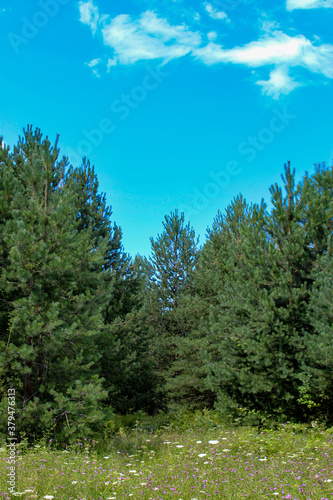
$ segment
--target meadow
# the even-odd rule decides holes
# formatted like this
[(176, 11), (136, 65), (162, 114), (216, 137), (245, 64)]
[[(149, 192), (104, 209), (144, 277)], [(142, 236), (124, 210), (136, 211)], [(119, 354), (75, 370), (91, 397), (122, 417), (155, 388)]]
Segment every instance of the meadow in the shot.
[(147, 500), (200, 500), (208, 497), (222, 499), (279, 499), (306, 500), (333, 499), (332, 429), (325, 430), (313, 424), (309, 426), (288, 424), (281, 425), (275, 430), (269, 429), (260, 431), (254, 427), (245, 426), (233, 427), (220, 424), (208, 426), (192, 425), (184, 426), (164, 425), (157, 429), (141, 428), (139, 422), (131, 429), (120, 427), (96, 441), (90, 438), (85, 438), (70, 446), (57, 448), (52, 440), (29, 447), (25, 442), (18, 445), (16, 471), (18, 479), (15, 494), (8, 494), (6, 475), (8, 467), (8, 458), (5, 445), (0, 451), (3, 464), (0, 482), (0, 500), (18, 498), (27, 499), (106, 500), (134, 499)]

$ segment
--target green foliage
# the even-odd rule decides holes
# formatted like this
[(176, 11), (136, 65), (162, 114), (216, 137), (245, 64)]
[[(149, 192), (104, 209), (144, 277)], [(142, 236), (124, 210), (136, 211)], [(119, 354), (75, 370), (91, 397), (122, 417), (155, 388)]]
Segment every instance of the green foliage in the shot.
[(140, 411), (140, 412), (124, 415), (115, 415), (106, 423), (106, 435), (113, 435), (118, 434), (122, 435), (130, 433), (134, 430), (138, 431), (155, 432), (169, 425), (174, 419), (173, 415), (169, 413), (168, 414), (160, 412), (155, 415), (148, 415), (147, 413)]
[[(52, 432), (59, 439), (67, 439), (72, 433), (88, 433), (100, 424), (104, 418), (100, 403), (107, 398), (107, 391), (111, 390), (108, 378), (99, 378), (108, 354), (99, 349), (99, 339), (107, 331), (109, 352), (121, 333), (112, 324), (130, 313), (136, 302), (135, 294), (139, 285), (129, 258), (124, 254), (121, 244), (121, 230), (110, 222), (111, 211), (106, 205), (105, 196), (98, 193), (98, 183), (94, 170), (84, 158), (81, 168), (69, 167), (65, 158), (59, 161), (58, 138), (53, 148), (47, 138), (43, 140), (40, 131), (28, 127), (11, 155), (8, 149), (1, 148), (0, 188), (1, 192), (0, 232), (1, 250), (0, 300), (1, 346), (0, 366), (2, 407), (6, 404), (6, 392), (9, 387), (15, 387), (16, 393), (18, 435), (25, 435), (34, 440), (46, 432)], [(134, 346), (130, 344), (130, 355), (134, 352)], [(120, 363), (114, 368), (119, 373)]]
[(186, 362), (182, 352), (181, 343), (189, 334), (191, 327), (189, 319), (190, 312), (187, 308), (186, 297), (191, 291), (193, 273), (198, 257), (198, 241), (189, 223), (185, 224), (184, 214), (179, 215), (177, 210), (165, 216), (163, 224), (164, 232), (155, 239), (151, 238), (152, 252), (150, 260), (145, 263), (146, 281), (145, 310), (147, 317), (147, 324), (151, 337), (152, 348), (155, 359), (154, 365), (156, 378), (159, 389), (159, 408), (166, 409), (165, 403), (176, 393), (177, 389), (183, 387), (180, 375), (183, 370), (181, 365)]
[(318, 264), (315, 269), (315, 274), (316, 280), (313, 287), (308, 317), (316, 332), (316, 336), (307, 339), (308, 349), (308, 363), (311, 376), (307, 389), (311, 395), (310, 398), (316, 402), (315, 413), (318, 418), (332, 425), (333, 391), (333, 293), (333, 258), (331, 242), (328, 249), (318, 260)]
[[(106, 396), (95, 369), (99, 354), (95, 346), (94, 339), (103, 326), (102, 312), (110, 298), (110, 292), (105, 288), (102, 271), (108, 242), (108, 234), (98, 234), (97, 222), (91, 220), (82, 227), (82, 218), (89, 202), (85, 200), (78, 203), (78, 189), (82, 187), (73, 181), (71, 168), (66, 174), (68, 163), (65, 157), (58, 162), (59, 152), (56, 142), (52, 148), (48, 138), (43, 139), (39, 130), (34, 131), (29, 126), (12, 154), (7, 156), (1, 166), (2, 199), (0, 236), (2, 244), (3, 265), (0, 278), (1, 318), (2, 327), (0, 340), (1, 398), (5, 397), (7, 389), (13, 386), (16, 390), (17, 420), (17, 432), (31, 438), (37, 438), (50, 429), (57, 435), (79, 432), (84, 426), (88, 428), (103, 418), (98, 406)], [(12, 189), (7, 192), (6, 185), (11, 185)]]
[[(269, 214), (263, 202), (258, 206), (247, 207), (240, 198), (227, 208), (225, 216), (218, 216), (210, 233), (204, 265), (203, 276), (209, 273), (215, 259), (216, 276), (209, 294), (211, 303), (208, 320), (204, 319), (201, 329), (205, 329), (209, 344), (207, 362), (210, 371), (208, 382), (212, 390), (217, 393), (216, 408), (231, 418), (243, 420), (243, 416), (256, 418), (260, 425), (268, 419), (279, 420), (289, 419), (306, 420), (313, 418), (313, 410), (324, 393), (322, 387), (320, 391), (314, 391), (315, 383), (319, 388), (319, 380), (313, 377), (314, 365), (320, 361), (314, 353), (322, 336), (314, 327), (310, 317), (312, 291), (318, 259), (328, 248), (321, 228), (324, 206), (328, 220), (326, 240), (330, 230), (330, 210), (325, 204), (321, 206), (321, 196), (326, 197), (331, 173), (324, 169), (315, 173), (315, 182), (307, 177), (296, 187), (294, 183), (294, 173), (287, 165), (284, 178), (285, 194), (277, 184), (271, 187), (273, 209)], [(310, 209), (316, 196), (320, 207), (320, 224), (315, 219), (316, 211)], [(304, 376), (310, 381), (310, 386), (304, 385)], [(320, 175), (324, 175), (326, 182), (320, 180)], [(320, 187), (316, 194), (316, 185)]]
[(149, 259), (138, 255), (134, 260), (123, 249), (121, 228), (112, 221), (112, 211), (99, 187), (94, 168), (85, 157), (80, 166), (71, 166), (65, 157), (61, 158), (57, 138), (54, 145), (37, 130), (28, 127), (12, 152), (0, 142), (0, 410), (0, 429), (6, 429), (5, 411), (7, 388), (16, 388), (18, 438), (32, 441), (50, 436), (63, 443), (79, 435), (89, 436), (101, 428), (113, 435), (127, 434), (130, 428), (158, 430), (160, 425), (214, 427), (220, 420), (272, 429), (287, 420), (294, 423), (319, 421), (332, 426), (333, 388), (333, 260), (331, 240), (333, 225), (333, 169), (318, 165), (313, 175), (308, 174), (296, 185), (294, 171), (286, 164), (281, 186), (271, 185), (271, 209), (264, 203), (249, 205), (241, 195), (235, 197), (224, 213), (218, 212), (202, 249), (191, 226), (177, 210), (164, 217), (162, 233), (151, 240), (152, 253)]

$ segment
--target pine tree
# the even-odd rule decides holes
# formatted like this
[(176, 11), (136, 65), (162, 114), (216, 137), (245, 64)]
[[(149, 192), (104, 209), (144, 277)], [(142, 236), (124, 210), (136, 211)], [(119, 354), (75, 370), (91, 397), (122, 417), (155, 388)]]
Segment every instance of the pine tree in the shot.
[(210, 328), (210, 323), (215, 324), (218, 312), (219, 296), (226, 285), (228, 276), (234, 272), (236, 249), (241, 239), (241, 226), (248, 220), (250, 211), (243, 197), (239, 194), (226, 209), (225, 214), (219, 212), (213, 222), (212, 228), (207, 233), (208, 238), (202, 250), (193, 276), (192, 295), (184, 297), (190, 326), (190, 334), (184, 340), (182, 344), (183, 357), (184, 361), (178, 387), (179, 403), (186, 401), (188, 408), (213, 408), (217, 395), (217, 388), (211, 381), (210, 377), (212, 364), (216, 366), (220, 358), (219, 350), (220, 340), (219, 335), (214, 335)]
[(313, 283), (310, 306), (308, 310), (308, 318), (314, 329), (314, 333), (307, 336), (307, 369), (304, 380), (301, 402), (308, 411), (310, 417), (323, 419), (332, 425), (333, 394), (332, 390), (333, 356), (332, 328), (333, 312), (333, 297), (332, 293), (333, 277), (332, 233), (333, 225), (333, 167), (329, 168), (324, 164), (316, 166), (314, 176), (306, 176), (304, 192), (306, 211), (306, 225), (308, 237), (308, 247), (315, 260), (312, 276)]
[[(152, 253), (149, 263), (148, 273), (149, 275), (146, 307), (148, 322), (153, 339), (156, 356), (156, 372), (159, 382), (162, 400), (166, 392), (173, 392), (171, 380), (178, 376), (173, 367), (179, 360), (181, 339), (187, 336), (189, 332), (189, 326), (182, 305), (182, 297), (189, 292), (194, 269), (198, 258), (198, 240), (190, 223), (186, 224), (184, 214), (179, 215), (177, 210), (165, 216), (163, 224), (164, 231), (155, 240), (151, 237)], [(173, 397), (169, 393), (169, 399)]]
[(183, 212), (179, 217), (178, 211), (176, 210), (165, 216), (163, 224), (164, 232), (155, 239), (151, 238), (152, 253), (151, 260), (151, 273), (152, 286), (159, 289), (158, 300), (164, 310), (174, 310), (178, 307), (180, 295), (184, 292), (189, 285), (191, 276), (197, 259), (197, 248), (198, 242), (195, 237), (195, 233), (189, 222), (186, 226)]
[(307, 377), (304, 378), (303, 396), (302, 401), (309, 411), (310, 415), (314, 418), (320, 418), (326, 420), (330, 425), (332, 424), (333, 394), (333, 296), (333, 250), (330, 243), (327, 253), (319, 260), (319, 264), (316, 270), (316, 279), (313, 290), (308, 316), (315, 330), (315, 335), (309, 336), (307, 340), (308, 366)]
[(324, 164), (315, 165), (315, 171), (313, 175), (306, 174), (302, 182), (302, 193), (303, 213), (302, 222), (305, 227), (308, 240), (308, 246), (312, 259), (320, 258), (327, 251), (329, 238), (332, 232), (333, 226), (333, 208), (332, 204), (333, 186), (333, 167), (328, 167)]
[(307, 244), (307, 235), (303, 219), (304, 210), (301, 186), (296, 189), (294, 183), (294, 173), (287, 165), (283, 179), (286, 195), (278, 185), (270, 187), (273, 209), (268, 215), (264, 204), (253, 207), (250, 220), (242, 226), (240, 243), (231, 252), (233, 269), (218, 297), (219, 303), (215, 314), (210, 321), (210, 332), (215, 339), (217, 358), (211, 367), (212, 371), (211, 381), (218, 394), (218, 406), (226, 412), (233, 408), (258, 412), (263, 416), (302, 418), (302, 408), (298, 403), (300, 386), (306, 369), (306, 337), (313, 330), (307, 318), (307, 306), (309, 302), (311, 285), (312, 257)]
[[(66, 158), (58, 161), (59, 151), (56, 142), (53, 148), (47, 138), (43, 140), (40, 131), (28, 128), (1, 170), (1, 186), (3, 190), (1, 213), (2, 226), (1, 233), (6, 262), (1, 271), (0, 282), (0, 296), (11, 299), (6, 301), (7, 325), (1, 332), (1, 352), (0, 363), (3, 389), (14, 383), (17, 390), (18, 420), (19, 430), (31, 437), (53, 428), (56, 432), (66, 429), (68, 434), (76, 432), (87, 424), (93, 424), (101, 420), (102, 416), (98, 404), (106, 395), (97, 374), (91, 371), (99, 356), (93, 341), (103, 325), (102, 311), (108, 297), (104, 293), (101, 273), (107, 242), (102, 239), (96, 244), (91, 226), (81, 232), (74, 192), (70, 182), (66, 183), (65, 171), (67, 167)], [(13, 186), (9, 194), (7, 186)]]

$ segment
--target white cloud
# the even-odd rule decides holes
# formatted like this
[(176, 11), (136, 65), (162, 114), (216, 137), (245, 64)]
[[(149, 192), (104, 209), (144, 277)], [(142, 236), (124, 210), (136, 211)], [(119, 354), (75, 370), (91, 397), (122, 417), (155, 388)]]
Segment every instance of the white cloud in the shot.
[(104, 25), (101, 31), (105, 45), (110, 46), (114, 51), (114, 56), (113, 61), (123, 64), (132, 64), (138, 61), (143, 60), (162, 59), (164, 63), (183, 56), (189, 53), (195, 48), (200, 46), (203, 38), (199, 32), (191, 32), (186, 25), (182, 25), (174, 26), (170, 25), (166, 19), (159, 18), (156, 13), (148, 10), (141, 15), (139, 19), (134, 20), (128, 15), (120, 15), (110, 20), (105, 20)]
[(98, 24), (99, 16), (98, 8), (94, 5), (92, 0), (88, 0), (90, 1), (79, 1), (80, 21), (84, 24), (86, 24), (90, 26), (94, 34), (96, 32)]
[(289, 76), (288, 71), (288, 67), (284, 66), (280, 66), (270, 72), (270, 76), (269, 80), (265, 81), (263, 80), (255, 82), (262, 87), (263, 93), (273, 97), (273, 99), (278, 99), (281, 93), (282, 94), (286, 95), (302, 84), (296, 82)]
[(220, 20), (227, 19), (228, 15), (224, 12), (217, 11), (210, 3), (205, 3), (205, 9), (209, 16), (214, 19), (216, 20)]
[(206, 64), (210, 65), (218, 63), (228, 63), (243, 64), (250, 67), (258, 67), (268, 65), (279, 65), (284, 64), (290, 66), (303, 66), (311, 71), (321, 73), (330, 78), (333, 78), (333, 45), (327, 45), (315, 46), (306, 38), (302, 35), (291, 37), (280, 31), (277, 31), (272, 34), (265, 35), (257, 41), (253, 41), (241, 47), (237, 47), (230, 49), (225, 49), (221, 46), (211, 42), (205, 47), (194, 50), (195, 56)]
[(248, 65), (252, 67), (256, 67), (269, 64), (286, 63), (291, 63), (302, 54), (304, 47), (312, 44), (302, 35), (291, 37), (281, 32), (274, 32), (274, 35), (266, 35), (256, 41), (253, 41), (241, 47), (235, 47), (231, 49), (225, 49), (221, 46), (213, 43), (208, 44), (207, 46), (199, 49), (195, 52), (196, 56), (208, 65), (225, 62), (229, 62)]
[(297, 9), (303, 9), (324, 8), (333, 8), (333, 0), (287, 0), (287, 4), (286, 6), (288, 11), (291, 11)]
[(275, 21), (273, 21), (265, 20), (261, 22), (261, 31), (264, 33), (270, 34), (280, 29), (280, 24)]
[(94, 75), (98, 77), (100, 77), (100, 74), (97, 68), (97, 66), (101, 63), (101, 59), (94, 59), (86, 64), (86, 65), (91, 68)]
[(94, 59), (88, 63), (86, 64), (90, 67), (94, 67), (100, 63), (102, 61), (99, 59)]
[(217, 33), (213, 31), (211, 33), (210, 31), (207, 35), (208, 40), (213, 41), (217, 38)]
[(251, 67), (258, 67), (271, 65), (275, 65), (277, 68), (271, 71), (269, 80), (265, 81), (261, 80), (256, 83), (262, 87), (264, 92), (276, 98), (281, 94), (287, 94), (300, 85), (292, 79), (288, 73), (288, 68), (299, 66), (303, 67), (315, 73), (320, 73), (329, 78), (333, 78), (333, 45), (327, 45), (315, 46), (307, 39), (301, 35), (291, 37), (279, 31), (270, 34), (266, 35), (258, 41), (254, 41), (247, 44), (242, 47), (237, 47), (230, 49), (225, 49), (221, 46), (211, 42), (205, 47), (194, 50), (194, 53), (198, 59), (202, 60), (205, 64), (210, 65), (218, 63), (227, 63), (242, 64)]
[[(81, 22), (88, 24), (94, 33), (98, 30), (104, 44), (113, 51), (107, 63), (108, 70), (115, 66), (133, 64), (139, 61), (159, 60), (164, 64), (174, 59), (189, 55), (207, 65), (222, 64), (239, 64), (252, 68), (269, 67), (270, 73), (269, 79), (257, 81), (265, 93), (276, 98), (281, 94), (287, 94), (300, 85), (289, 76), (289, 71), (294, 67), (302, 67), (314, 73), (319, 73), (333, 80), (333, 45), (325, 44), (319, 44), (321, 40), (316, 40), (315, 44), (302, 35), (290, 36), (278, 30), (273, 31), (274, 23), (263, 24), (264, 32), (261, 37), (242, 46), (227, 48), (214, 42), (217, 36), (214, 30), (205, 34), (198, 31), (193, 31), (185, 24), (171, 25), (166, 18), (159, 17), (156, 12), (148, 10), (135, 18), (125, 14), (114, 17), (102, 15), (90, 0), (80, 3)], [(98, 77), (97, 67), (102, 61), (95, 59), (88, 64)]]

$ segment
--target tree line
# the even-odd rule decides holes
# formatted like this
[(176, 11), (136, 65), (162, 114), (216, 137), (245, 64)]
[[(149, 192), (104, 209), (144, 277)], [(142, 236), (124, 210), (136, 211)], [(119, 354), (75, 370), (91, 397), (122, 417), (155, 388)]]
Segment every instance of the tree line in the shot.
[(72, 166), (66, 157), (61, 157), (57, 139), (54, 145), (29, 125), (12, 151), (1, 140), (0, 155), (0, 389), (1, 405), (0, 430), (6, 431), (7, 390), (15, 387), (18, 437), (36, 438), (47, 435), (64, 440), (77, 433), (89, 434), (101, 429), (114, 413), (123, 414), (142, 411), (152, 414), (163, 411), (214, 409), (234, 421), (292, 420), (301, 422), (316, 419), (331, 423), (333, 395), (333, 265), (331, 240), (333, 219), (333, 168), (322, 164), (296, 184), (295, 175), (289, 164), (285, 165), (282, 183), (270, 186), (271, 208), (262, 200), (260, 204), (248, 204), (241, 195), (235, 197), (225, 211), (217, 214), (202, 246), (189, 222), (176, 210), (165, 216), (161, 234), (151, 240), (151, 256), (131, 258), (123, 249), (121, 228), (113, 221), (111, 209), (100, 191), (95, 169), (85, 157), (79, 167)]

